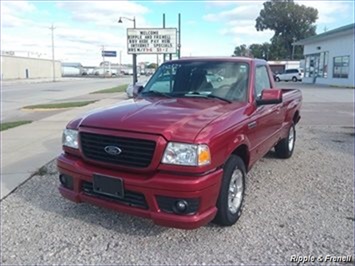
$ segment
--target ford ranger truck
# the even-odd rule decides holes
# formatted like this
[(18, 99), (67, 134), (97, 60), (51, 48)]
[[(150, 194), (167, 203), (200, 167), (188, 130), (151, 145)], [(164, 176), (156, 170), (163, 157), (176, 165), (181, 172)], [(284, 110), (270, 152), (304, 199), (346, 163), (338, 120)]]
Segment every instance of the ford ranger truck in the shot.
[[(167, 62), (161, 65), (145, 85), (134, 87), (134, 98), (97, 111), (71, 121), (63, 132), (63, 152), (57, 159), (60, 183), (59, 190), (63, 197), (78, 203), (85, 202), (112, 209), (116, 211), (151, 219), (158, 225), (187, 229), (193, 229), (205, 225), (211, 221), (223, 226), (230, 226), (236, 223), (242, 212), (246, 186), (245, 179), (252, 166), (272, 148), (279, 158), (290, 158), (294, 150), (296, 138), (296, 126), (300, 119), (300, 111), (302, 96), (299, 90), (275, 88), (272, 73), (266, 61), (257, 59), (232, 57), (225, 58), (186, 58)], [(207, 78), (212, 75), (222, 77), (213, 80)]]

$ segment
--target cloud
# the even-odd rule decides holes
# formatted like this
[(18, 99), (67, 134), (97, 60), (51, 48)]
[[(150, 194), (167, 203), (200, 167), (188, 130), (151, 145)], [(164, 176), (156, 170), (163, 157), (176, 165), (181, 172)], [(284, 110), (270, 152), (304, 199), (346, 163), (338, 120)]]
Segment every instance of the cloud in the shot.
[(209, 7), (223, 7), (231, 5), (235, 5), (235, 1), (227, 0), (215, 0), (211, 1), (206, 1)]
[[(137, 27), (146, 24), (144, 17), (144, 15), (148, 13), (149, 9), (139, 3), (135, 3), (131, 1), (103, 1), (81, 2), (74, 2), (65, 1), (57, 3), (58, 8), (61, 8), (69, 12), (74, 20), (78, 21), (81, 23), (89, 23), (94, 24), (97, 26), (102, 26), (117, 27), (117, 23), (120, 16), (124, 16), (130, 18), (136, 17)], [(131, 25), (131, 22), (127, 21), (127, 25)], [(124, 27), (124, 25), (119, 25), (120, 27)]]
[(2, 20), (1, 26), (6, 28), (9, 27), (17, 27), (25, 25), (27, 25), (32, 22), (28, 20), (23, 18), (28, 13), (36, 11), (36, 7), (31, 3), (27, 1), (1, 1), (1, 22)]
[(219, 12), (217, 13), (210, 13), (204, 16), (204, 20), (211, 22), (221, 21), (240, 20), (255, 20), (259, 14), (260, 11), (262, 7), (262, 2), (234, 2), (235, 7), (233, 9)]
[(235, 44), (248, 44), (257, 43), (268, 42), (273, 35), (273, 32), (269, 30), (258, 32), (255, 27), (255, 21), (259, 14), (263, 6), (263, 2), (234, 2), (235, 7), (215, 13), (210, 13), (204, 16), (204, 20), (214, 23), (218, 22), (223, 25), (219, 32), (221, 35), (226, 36)]
[(335, 22), (339, 19), (339, 14), (349, 14), (348, 10), (354, 10), (354, 2), (352, 1), (344, 2), (346, 1), (295, 1), (297, 4), (304, 5), (308, 7), (312, 7), (318, 10), (318, 20), (315, 22), (318, 24), (329, 24)]

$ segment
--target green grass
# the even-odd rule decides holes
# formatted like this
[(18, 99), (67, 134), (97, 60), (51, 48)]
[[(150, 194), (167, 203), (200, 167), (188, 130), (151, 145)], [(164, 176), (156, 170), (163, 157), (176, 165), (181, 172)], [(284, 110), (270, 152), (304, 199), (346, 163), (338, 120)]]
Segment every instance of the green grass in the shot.
[(108, 93), (114, 93), (121, 92), (125, 92), (126, 88), (127, 88), (128, 84), (124, 84), (122, 85), (110, 88), (97, 91), (90, 93), (91, 94)]
[(1, 123), (0, 126), (0, 131), (2, 131), (12, 128), (17, 127), (22, 125), (31, 123), (33, 121), (25, 120), (23, 121), (19, 121), (9, 122)]
[(25, 109), (54, 109), (63, 108), (80, 107), (85, 106), (93, 103), (97, 101), (82, 101), (80, 102), (73, 102), (59, 103), (43, 104), (33, 105), (22, 107)]

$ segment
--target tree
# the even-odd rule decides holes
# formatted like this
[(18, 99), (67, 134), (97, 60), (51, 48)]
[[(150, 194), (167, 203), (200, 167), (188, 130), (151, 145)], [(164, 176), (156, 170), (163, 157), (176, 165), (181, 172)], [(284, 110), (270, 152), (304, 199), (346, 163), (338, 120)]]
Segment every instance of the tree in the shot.
[[(316, 34), (316, 27), (314, 24), (318, 17), (318, 11), (312, 7), (308, 7), (294, 3), (293, 0), (272, 0), (264, 3), (263, 6), (264, 6), (256, 20), (256, 27), (257, 31), (261, 31), (269, 29), (274, 31), (274, 35), (271, 40), (273, 53), (278, 57), (288, 58), (292, 58), (292, 49), (293, 51), (292, 43), (296, 40), (307, 38)], [(277, 49), (283, 48), (280, 50), (274, 50), (277, 46)]]
[(233, 56), (249, 56), (249, 52), (246, 45), (244, 44), (236, 47), (235, 48)]
[(155, 63), (151, 63), (146, 66), (148, 69), (156, 69), (157, 68), (157, 64)]
[(259, 58), (267, 60), (269, 60), (270, 48), (270, 44), (266, 42), (262, 44), (251, 44), (249, 47), (250, 52), (253, 57), (255, 58)]

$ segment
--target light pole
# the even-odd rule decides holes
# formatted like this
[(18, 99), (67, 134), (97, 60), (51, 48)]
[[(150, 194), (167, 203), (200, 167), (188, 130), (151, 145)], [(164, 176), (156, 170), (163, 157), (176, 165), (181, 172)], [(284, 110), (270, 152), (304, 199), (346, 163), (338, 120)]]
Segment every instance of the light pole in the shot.
[[(133, 85), (135, 85), (137, 81), (137, 54), (134, 54), (132, 55), (133, 59)], [(133, 22), (133, 27), (135, 30), (136, 26), (136, 21), (134, 16), (133, 19), (125, 17), (120, 17), (118, 21), (118, 23), (123, 23), (122, 20), (123, 19), (125, 19)]]

